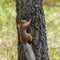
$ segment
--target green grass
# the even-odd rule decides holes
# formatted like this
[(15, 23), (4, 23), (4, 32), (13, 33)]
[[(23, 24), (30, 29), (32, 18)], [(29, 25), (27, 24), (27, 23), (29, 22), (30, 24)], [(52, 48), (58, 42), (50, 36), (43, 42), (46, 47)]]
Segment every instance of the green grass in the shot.
[(60, 7), (49, 7), (45, 5), (42, 7), (44, 8), (45, 16), (46, 24), (47, 36), (48, 46), (49, 50), (48, 53), (49, 51), (50, 60), (60, 60), (60, 16), (59, 18), (60, 14), (60, 10), (59, 12), (60, 8)]
[(2, 0), (4, 1), (0, 1), (0, 60), (17, 60), (17, 55), (18, 57), (17, 50), (17, 36), (16, 23), (16, 15), (15, 8), (16, 10), (15, 6), (15, 2), (11, 0), (4, 0), (6, 1)]

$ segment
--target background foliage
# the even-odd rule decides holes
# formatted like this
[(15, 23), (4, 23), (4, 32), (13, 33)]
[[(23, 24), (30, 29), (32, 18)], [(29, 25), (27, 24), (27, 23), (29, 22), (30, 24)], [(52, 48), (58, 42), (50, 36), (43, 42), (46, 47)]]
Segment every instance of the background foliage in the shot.
[[(18, 57), (17, 50), (17, 40), (18, 42), (17, 37), (16, 22), (16, 9), (15, 4), (16, 6), (15, 1), (16, 0), (1, 0), (3, 1), (0, 0), (0, 60), (17, 60), (17, 55)], [(45, 15), (46, 24), (47, 38), (48, 45), (49, 51), (48, 50), (49, 54), (50, 60), (60, 60), (60, 15), (59, 17), (60, 13), (60, 0), (56, 1), (58, 0), (50, 0), (46, 1), (48, 0), (43, 0), (43, 5), (44, 3), (43, 7)]]

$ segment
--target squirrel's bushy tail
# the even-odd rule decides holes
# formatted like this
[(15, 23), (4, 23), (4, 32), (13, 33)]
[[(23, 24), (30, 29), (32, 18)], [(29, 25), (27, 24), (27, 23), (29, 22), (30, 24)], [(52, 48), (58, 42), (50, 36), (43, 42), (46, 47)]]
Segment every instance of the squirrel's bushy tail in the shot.
[(23, 47), (24, 47), (25, 57), (26, 55), (27, 60), (36, 60), (33, 50), (31, 46), (28, 42), (26, 42)]

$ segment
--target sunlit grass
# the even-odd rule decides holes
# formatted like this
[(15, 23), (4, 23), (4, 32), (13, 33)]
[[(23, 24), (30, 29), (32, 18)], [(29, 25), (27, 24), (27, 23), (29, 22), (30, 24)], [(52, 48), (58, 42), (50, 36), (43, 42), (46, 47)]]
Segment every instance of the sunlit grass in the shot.
[(4, 0), (2, 1), (4, 2), (0, 1), (1, 2), (0, 7), (0, 60), (17, 60), (17, 55), (18, 57), (17, 50), (17, 36), (16, 23), (16, 18), (15, 5), (14, 1), (9, 1), (11, 0), (7, 1), (4, 1)]
[[(48, 53), (49, 51), (50, 60), (60, 60), (60, 7), (49, 7), (45, 5), (44, 4), (44, 8), (43, 6), (45, 12), (45, 16), (46, 24), (47, 36), (48, 46), (49, 50)], [(45, 9), (45, 7), (46, 7), (46, 8)]]

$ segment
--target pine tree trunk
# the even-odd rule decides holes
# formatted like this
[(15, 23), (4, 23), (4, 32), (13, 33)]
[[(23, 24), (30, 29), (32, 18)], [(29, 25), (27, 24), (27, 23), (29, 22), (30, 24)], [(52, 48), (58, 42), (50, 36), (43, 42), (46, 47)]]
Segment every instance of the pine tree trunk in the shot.
[[(31, 27), (32, 28), (28, 29), (28, 33), (29, 31), (34, 37), (34, 39), (32, 43), (33, 50), (35, 54), (36, 60), (49, 60), (48, 52), (47, 41), (46, 35), (45, 24), (44, 16), (44, 12), (42, 8), (42, 0), (16, 0), (16, 10), (17, 14), (16, 23), (18, 24), (20, 19), (22, 18), (26, 20), (28, 20), (30, 18), (34, 19), (33, 20), (33, 24), (32, 22)], [(23, 48), (20, 43), (20, 37), (18, 28), (17, 27), (18, 33), (18, 60), (26, 60), (25, 54), (24, 53)]]

